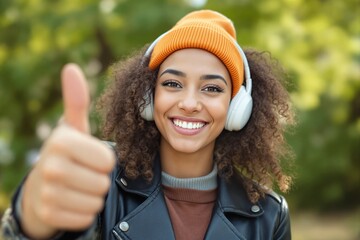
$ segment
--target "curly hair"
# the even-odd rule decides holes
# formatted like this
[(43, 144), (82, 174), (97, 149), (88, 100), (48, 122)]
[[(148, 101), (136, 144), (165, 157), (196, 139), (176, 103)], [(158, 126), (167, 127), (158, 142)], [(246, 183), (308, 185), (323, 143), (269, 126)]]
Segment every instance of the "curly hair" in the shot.
[[(252, 96), (253, 100), (253, 110), (249, 122), (241, 131), (231, 132), (224, 129), (215, 142), (214, 160), (217, 165), (219, 176), (228, 179), (234, 174), (239, 175), (251, 201), (255, 202), (276, 183), (283, 193), (289, 189), (292, 178), (284, 173), (281, 160), (291, 157), (291, 152), (286, 143), (284, 136), (286, 127), (294, 123), (294, 115), (291, 107), (288, 93), (283, 85), (285, 78), (282, 69), (277, 62), (272, 59), (270, 54), (247, 48), (245, 52), (249, 63), (253, 84)], [(109, 84), (98, 102), (98, 109), (104, 118), (103, 125), (103, 133), (105, 138), (110, 139), (116, 143), (116, 150), (119, 157), (119, 164), (124, 167), (126, 176), (132, 179), (141, 177), (149, 181), (153, 178), (152, 168), (155, 155), (159, 152), (160, 142), (160, 134), (154, 122), (149, 122), (140, 117), (140, 110), (146, 105), (144, 97), (148, 91), (154, 92), (158, 71), (152, 71), (147, 67), (149, 59), (144, 57), (145, 47), (128, 58), (113, 65), (110, 69), (113, 81)]]

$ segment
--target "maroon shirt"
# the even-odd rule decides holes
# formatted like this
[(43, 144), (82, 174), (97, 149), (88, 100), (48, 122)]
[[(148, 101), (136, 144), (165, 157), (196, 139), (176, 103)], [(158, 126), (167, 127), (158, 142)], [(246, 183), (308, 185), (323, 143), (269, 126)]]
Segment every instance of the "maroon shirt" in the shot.
[(173, 228), (176, 240), (203, 240), (210, 222), (217, 195), (217, 189), (209, 190), (199, 190), (180, 188), (174, 188), (163, 185), (165, 199), (169, 213)]

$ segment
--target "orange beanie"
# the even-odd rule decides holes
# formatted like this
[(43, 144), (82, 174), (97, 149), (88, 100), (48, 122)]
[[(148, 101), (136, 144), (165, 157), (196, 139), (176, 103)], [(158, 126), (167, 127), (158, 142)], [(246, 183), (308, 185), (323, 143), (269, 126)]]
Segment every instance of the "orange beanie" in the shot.
[(160, 39), (155, 46), (150, 59), (149, 68), (153, 70), (157, 68), (168, 56), (178, 50), (186, 48), (198, 48), (210, 52), (219, 58), (224, 64), (228, 70), (232, 80), (232, 98), (239, 91), (244, 79), (244, 68), (243, 61), (237, 46), (235, 29), (232, 21), (223, 15), (217, 12), (209, 10), (201, 10), (189, 13), (177, 22), (177, 24)]

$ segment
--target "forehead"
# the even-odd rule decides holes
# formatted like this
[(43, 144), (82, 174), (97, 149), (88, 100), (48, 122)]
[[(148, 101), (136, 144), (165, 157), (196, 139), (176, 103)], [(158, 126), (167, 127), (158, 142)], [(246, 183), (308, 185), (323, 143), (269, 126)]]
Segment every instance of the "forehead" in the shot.
[(182, 49), (175, 52), (168, 56), (160, 66), (160, 70), (159, 73), (169, 68), (173, 68), (177, 70), (183, 71), (190, 74), (192, 73), (197, 74), (221, 74), (224, 78), (229, 80), (231, 82), (230, 76), (228, 71), (224, 64), (223, 64), (221, 60), (211, 53), (201, 49), (189, 48), (187, 49)]

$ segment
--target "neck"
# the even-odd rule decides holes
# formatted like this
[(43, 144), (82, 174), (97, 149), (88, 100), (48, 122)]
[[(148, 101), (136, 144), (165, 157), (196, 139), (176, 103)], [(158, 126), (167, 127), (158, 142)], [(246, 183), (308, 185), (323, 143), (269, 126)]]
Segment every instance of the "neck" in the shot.
[(162, 171), (174, 177), (181, 178), (192, 178), (204, 176), (210, 173), (213, 169), (213, 157), (214, 145), (200, 150), (194, 153), (186, 153), (177, 151), (164, 141), (161, 141), (160, 146), (160, 151)]

